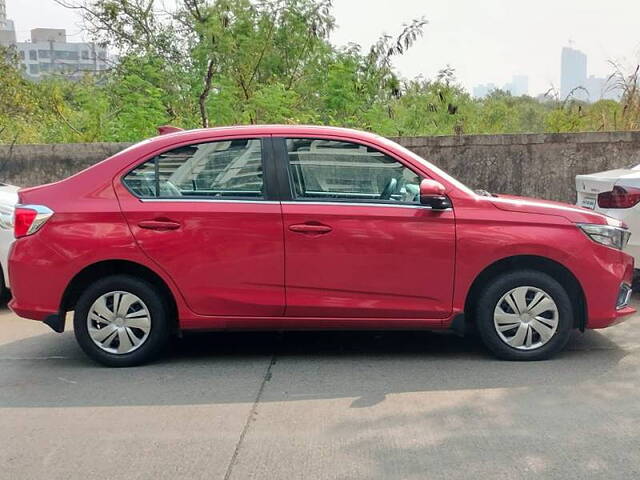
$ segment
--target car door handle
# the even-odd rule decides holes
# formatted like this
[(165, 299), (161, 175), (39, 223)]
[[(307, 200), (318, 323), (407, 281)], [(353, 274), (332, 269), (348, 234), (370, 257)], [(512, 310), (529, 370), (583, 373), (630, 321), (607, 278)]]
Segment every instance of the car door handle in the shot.
[(289, 230), (293, 232), (307, 234), (325, 234), (330, 232), (333, 230), (330, 226), (319, 224), (294, 224), (289, 226)]
[(146, 221), (142, 221), (138, 223), (139, 227), (144, 229), (161, 231), (176, 230), (180, 228), (180, 223), (168, 220), (150, 220)]

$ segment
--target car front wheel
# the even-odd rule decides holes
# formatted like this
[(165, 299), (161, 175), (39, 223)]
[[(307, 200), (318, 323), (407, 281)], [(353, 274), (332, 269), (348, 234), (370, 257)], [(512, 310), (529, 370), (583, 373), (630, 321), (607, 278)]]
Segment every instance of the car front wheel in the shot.
[(107, 366), (124, 367), (139, 365), (155, 359), (167, 344), (170, 330), (167, 306), (152, 284), (127, 275), (114, 275), (95, 282), (80, 297), (75, 308), (74, 323), (74, 332), (79, 345), (89, 357)]
[(490, 351), (499, 358), (509, 360), (542, 360), (550, 358), (564, 348), (570, 336), (574, 323), (573, 307), (566, 291), (555, 279), (543, 272), (525, 270), (507, 273), (493, 280), (482, 293), (477, 303), (476, 318), (478, 329), (483, 342)]

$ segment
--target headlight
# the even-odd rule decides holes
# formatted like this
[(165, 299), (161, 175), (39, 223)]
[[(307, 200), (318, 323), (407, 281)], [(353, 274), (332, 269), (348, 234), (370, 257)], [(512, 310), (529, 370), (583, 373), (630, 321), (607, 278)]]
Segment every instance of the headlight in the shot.
[(616, 249), (623, 250), (627, 244), (631, 235), (628, 229), (613, 226), (590, 224), (578, 224), (578, 227), (589, 237), (594, 241), (603, 245)]

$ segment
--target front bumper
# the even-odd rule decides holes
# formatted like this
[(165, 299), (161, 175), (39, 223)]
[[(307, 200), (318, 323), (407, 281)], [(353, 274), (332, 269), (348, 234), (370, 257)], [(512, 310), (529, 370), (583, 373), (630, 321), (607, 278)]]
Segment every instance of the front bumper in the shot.
[(627, 307), (630, 303), (631, 297), (633, 291), (631, 284), (623, 283), (620, 288), (616, 305), (616, 310), (621, 310)]
[(589, 270), (580, 276), (586, 298), (588, 319), (586, 326), (590, 329), (602, 329), (619, 323), (636, 313), (636, 309), (631, 306), (632, 287), (634, 272), (634, 259), (628, 254), (604, 247), (594, 246), (594, 256), (586, 257), (584, 263)]

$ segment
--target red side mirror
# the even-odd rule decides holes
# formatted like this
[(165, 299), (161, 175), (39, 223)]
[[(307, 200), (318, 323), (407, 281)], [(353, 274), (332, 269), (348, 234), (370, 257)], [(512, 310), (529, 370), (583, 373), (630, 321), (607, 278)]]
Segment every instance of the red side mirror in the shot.
[(426, 196), (424, 197), (435, 196), (441, 196), (445, 195), (446, 190), (444, 186), (440, 183), (436, 181), (428, 179), (423, 179), (420, 184), (420, 196)]
[(446, 189), (442, 184), (436, 181), (428, 179), (424, 179), (420, 184), (420, 203), (434, 210), (440, 211), (452, 208), (451, 200), (446, 195)]

